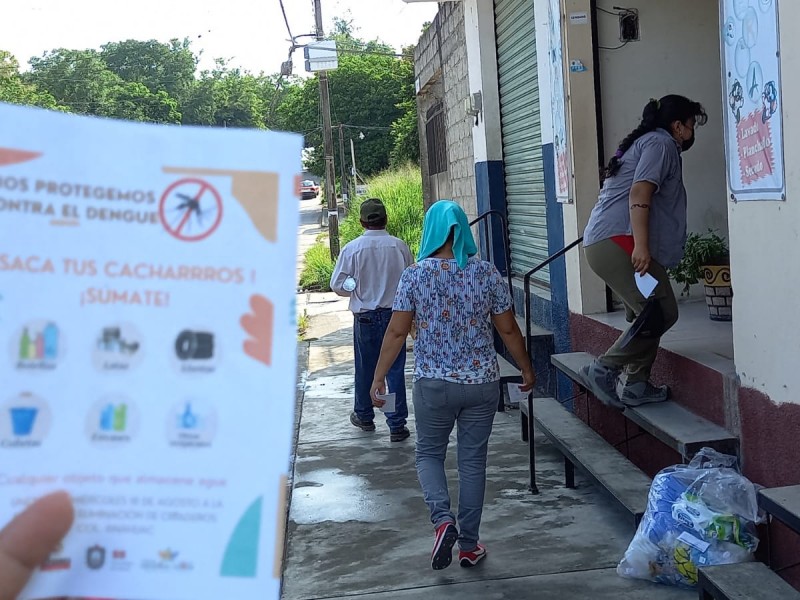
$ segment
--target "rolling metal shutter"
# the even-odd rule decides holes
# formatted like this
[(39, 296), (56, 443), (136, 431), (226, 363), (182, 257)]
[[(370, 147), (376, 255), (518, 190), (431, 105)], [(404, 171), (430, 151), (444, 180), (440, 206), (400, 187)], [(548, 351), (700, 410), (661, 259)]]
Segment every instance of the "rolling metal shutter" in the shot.
[[(541, 143), (541, 128), (533, 0), (495, 0), (495, 21), (497, 48), (499, 89), (506, 194), (510, 237), (512, 270), (516, 276), (524, 273), (548, 257), (545, 185)], [(533, 277), (536, 282), (549, 286), (549, 271), (546, 267)]]

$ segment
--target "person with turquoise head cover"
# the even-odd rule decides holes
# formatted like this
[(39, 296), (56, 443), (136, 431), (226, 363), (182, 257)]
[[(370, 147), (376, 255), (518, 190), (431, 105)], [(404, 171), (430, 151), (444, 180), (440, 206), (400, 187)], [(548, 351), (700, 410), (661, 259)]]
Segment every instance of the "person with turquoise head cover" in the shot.
[(425, 216), (425, 225), (421, 245), (417, 255), (417, 260), (423, 260), (433, 255), (445, 245), (449, 236), (453, 234), (452, 251), (459, 269), (465, 269), (469, 258), (477, 254), (477, 248), (472, 235), (467, 217), (461, 206), (451, 200), (440, 200), (434, 204)]
[[(441, 200), (432, 205), (426, 214), (422, 241), (417, 263), (405, 269), (400, 281), (371, 388), (374, 406), (384, 405), (378, 395), (386, 391), (385, 379), (395, 359), (404, 348), (412, 323), (416, 324), (413, 400), (416, 428), (416, 469), (436, 536), (430, 562), (433, 569), (443, 569), (451, 564), (454, 544), (459, 541), (459, 562), (462, 567), (473, 567), (486, 556), (486, 549), (479, 541), (479, 530), (485, 494), (488, 442), (500, 397), (499, 374), (492, 326), (496, 328), (514, 359), (522, 367), (523, 391), (532, 390), (536, 378), (514, 314), (508, 284), (493, 264), (476, 258), (477, 248), (464, 210), (456, 202)], [(451, 508), (444, 463), (451, 432), (457, 426), (458, 441), (459, 503), (457, 519)]]

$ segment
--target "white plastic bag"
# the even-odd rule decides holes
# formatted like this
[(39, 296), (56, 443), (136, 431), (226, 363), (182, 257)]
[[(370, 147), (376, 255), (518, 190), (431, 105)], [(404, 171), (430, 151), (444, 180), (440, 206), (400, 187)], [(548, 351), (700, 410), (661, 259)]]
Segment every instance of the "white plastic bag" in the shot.
[(703, 448), (688, 465), (676, 465), (660, 471), (653, 480), (649, 494), (647, 510), (634, 537), (617, 569), (618, 574), (624, 577), (650, 580), (669, 585), (692, 588), (697, 585), (697, 568), (703, 566), (740, 563), (751, 560), (758, 544), (755, 525), (763, 520), (758, 507), (756, 486), (738, 472), (736, 457), (721, 454), (709, 448)]

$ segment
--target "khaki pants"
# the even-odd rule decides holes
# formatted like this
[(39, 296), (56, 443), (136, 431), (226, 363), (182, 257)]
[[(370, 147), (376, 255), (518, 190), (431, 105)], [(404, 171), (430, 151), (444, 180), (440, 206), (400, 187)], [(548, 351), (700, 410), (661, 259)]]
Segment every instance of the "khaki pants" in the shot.
[[(638, 315), (644, 307), (646, 300), (637, 288), (630, 256), (613, 240), (607, 239), (584, 248), (585, 255), (591, 268), (611, 289), (625, 305), (628, 315)], [(647, 381), (659, 347), (660, 338), (648, 338), (634, 337), (624, 349), (619, 346), (624, 334), (599, 359), (600, 364), (617, 369), (625, 369), (628, 382)], [(659, 281), (652, 297), (657, 300), (662, 311), (665, 332), (678, 320), (678, 306), (666, 270), (658, 263), (651, 261), (648, 272)]]

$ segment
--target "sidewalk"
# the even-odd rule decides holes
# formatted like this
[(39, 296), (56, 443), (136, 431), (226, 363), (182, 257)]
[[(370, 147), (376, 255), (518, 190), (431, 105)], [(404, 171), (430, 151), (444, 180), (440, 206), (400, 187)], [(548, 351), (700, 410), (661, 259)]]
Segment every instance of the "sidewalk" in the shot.
[[(697, 594), (617, 577), (614, 570), (633, 533), (627, 523), (592, 486), (577, 477), (578, 489), (568, 490), (563, 485), (563, 458), (543, 439), (537, 439), (538, 476), (541, 493), (536, 497), (527, 492), (526, 446), (520, 439), (519, 412), (498, 413), (490, 445), (488, 482), (481, 538), (490, 552), (485, 562), (473, 569), (463, 569), (455, 562), (446, 570), (433, 572), (428, 561), (433, 537), (414, 469), (413, 405), (409, 426), (413, 436), (403, 443), (391, 443), (385, 423), (376, 418), (377, 432), (365, 433), (351, 426), (347, 418), (352, 408), (352, 320), (346, 302), (331, 294), (301, 294), (297, 303), (311, 315), (307, 346), (307, 366), (299, 396), (299, 431), (287, 538), (288, 548), (284, 574), (284, 600), (333, 599), (366, 596), (374, 600), (471, 599), (490, 600), (516, 598), (556, 599), (673, 600), (693, 598)], [(455, 445), (453, 441), (448, 459), (451, 492), (456, 491)], [(413, 361), (409, 354), (408, 374)]]

